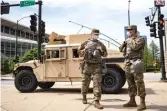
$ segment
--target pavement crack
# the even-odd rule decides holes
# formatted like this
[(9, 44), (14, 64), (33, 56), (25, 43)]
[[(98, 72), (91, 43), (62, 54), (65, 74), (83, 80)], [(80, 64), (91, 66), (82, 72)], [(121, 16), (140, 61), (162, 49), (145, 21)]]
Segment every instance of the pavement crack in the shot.
[(85, 111), (92, 105), (95, 100), (94, 100), (83, 110)]
[(50, 105), (53, 101), (53, 100), (50, 102), (39, 111), (42, 111)]
[(5, 110), (6, 111), (10, 111), (5, 108), (1, 106), (1, 108)]
[(2, 106), (3, 105), (14, 104), (12, 103), (23, 101), (27, 99), (29, 97), (25, 97), (25, 98), (19, 100), (13, 101), (2, 102)]

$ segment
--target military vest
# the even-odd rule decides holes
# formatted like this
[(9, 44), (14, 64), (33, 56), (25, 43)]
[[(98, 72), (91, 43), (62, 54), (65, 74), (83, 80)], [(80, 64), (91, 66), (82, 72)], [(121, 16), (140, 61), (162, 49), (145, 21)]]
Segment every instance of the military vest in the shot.
[(138, 50), (132, 50), (127, 43), (126, 47), (126, 51), (125, 58), (128, 59), (137, 59), (141, 58), (142, 60), (143, 54), (143, 48), (142, 48)]
[(102, 60), (100, 50), (97, 49), (98, 46), (100, 46), (100, 44), (98, 40), (88, 40), (87, 45), (88, 48), (85, 50), (85, 54), (84, 59), (86, 63), (94, 63), (95, 64), (102, 63)]

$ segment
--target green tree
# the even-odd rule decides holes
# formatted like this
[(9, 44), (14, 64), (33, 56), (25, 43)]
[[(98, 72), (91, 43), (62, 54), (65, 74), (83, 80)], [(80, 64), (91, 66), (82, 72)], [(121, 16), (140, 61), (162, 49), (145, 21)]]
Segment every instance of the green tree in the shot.
[(1, 72), (2, 74), (9, 73), (10, 72), (9, 65), (9, 60), (1, 60)]
[[(38, 56), (38, 49), (36, 48), (32, 48), (34, 49), (30, 49), (28, 52), (24, 53), (23, 58), (22, 56), (20, 61), (22, 62), (26, 62), (30, 60), (37, 60)], [(42, 51), (41, 49), (41, 55), (45, 54), (44, 53), (43, 49)]]
[[(152, 69), (152, 71), (156, 68), (158, 71), (160, 68), (160, 62), (159, 47), (153, 42), (155, 41), (151, 41), (151, 43), (147, 46), (149, 47), (146, 46), (144, 50), (144, 61), (145, 67), (146, 69), (151, 71)], [(156, 66), (154, 66), (154, 64), (152, 63), (156, 62)]]
[(24, 53), (23, 57), (21, 57), (21, 62), (28, 62), (26, 61), (37, 59), (37, 52), (38, 52), (37, 48), (32, 48), (34, 49), (30, 49), (28, 52)]
[(153, 42), (155, 41), (152, 41), (149, 46), (149, 50), (152, 55), (151, 62), (152, 60), (152, 64), (153, 66), (153, 61), (156, 61), (157, 64), (161, 63), (160, 62), (160, 55), (159, 51), (160, 53), (159, 47)]

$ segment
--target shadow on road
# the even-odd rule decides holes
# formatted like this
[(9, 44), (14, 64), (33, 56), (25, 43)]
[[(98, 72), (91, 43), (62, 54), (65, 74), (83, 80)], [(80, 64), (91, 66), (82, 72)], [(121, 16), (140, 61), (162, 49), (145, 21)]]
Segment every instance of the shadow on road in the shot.
[[(150, 105), (146, 106), (148, 110), (149, 109), (150, 109), (158, 111), (167, 111), (166, 108), (167, 110), (167, 106), (153, 105)], [(128, 107), (129, 108), (124, 107), (121, 105), (114, 105), (110, 104), (112, 105), (104, 105), (104, 108), (108, 108), (121, 109), (125, 109), (129, 110), (130, 109), (137, 109), (137, 107), (132, 107), (134, 108), (130, 107), (132, 108)]]
[[(66, 93), (75, 94), (79, 94), (81, 92), (79, 88), (52, 88), (50, 89), (37, 89), (33, 92), (38, 93)], [(92, 89), (89, 89), (89, 92), (92, 92)]]
[[(67, 93), (74, 94), (80, 94), (81, 93), (81, 89), (79, 88), (53, 88), (49, 89), (37, 89), (33, 92), (36, 93), (66, 93), (69, 94)], [(121, 89), (120, 93), (117, 94), (127, 94), (128, 93), (127, 89)], [(88, 93), (93, 93), (93, 89), (91, 88), (89, 88)]]
[[(67, 93), (74, 94), (80, 94), (81, 93), (81, 89), (79, 88), (53, 88), (49, 89), (37, 89), (33, 92), (38, 93), (60, 93), (69, 94)], [(127, 94), (128, 96), (128, 89), (126, 88), (125, 88), (121, 89), (121, 91), (117, 94), (114, 95), (118, 95)], [(150, 88), (146, 88), (146, 91), (147, 95), (150, 94), (157, 94)], [(93, 93), (93, 89), (91, 88), (89, 88), (88, 93)], [(105, 94), (104, 92), (103, 94)]]

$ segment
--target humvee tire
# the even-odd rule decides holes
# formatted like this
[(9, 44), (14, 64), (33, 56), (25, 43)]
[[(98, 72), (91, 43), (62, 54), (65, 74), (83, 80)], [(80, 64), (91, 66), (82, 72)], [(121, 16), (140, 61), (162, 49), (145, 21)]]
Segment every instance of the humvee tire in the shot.
[(52, 87), (55, 83), (56, 82), (38, 82), (38, 86), (43, 89), (48, 89)]
[(126, 81), (126, 77), (125, 72), (121, 72), (119, 73), (123, 73), (125, 74), (121, 74), (123, 81), (121, 87), (123, 87), (125, 85)]
[(107, 73), (103, 76), (102, 81), (101, 88), (103, 93), (110, 94), (115, 94), (119, 92), (121, 90), (123, 83), (124, 82), (122, 77), (120, 73), (117, 71), (113, 69), (108, 69)]
[(14, 82), (16, 89), (23, 93), (29, 92), (33, 92), (37, 87), (37, 80), (35, 76), (32, 71), (26, 70), (21, 70), (23, 71), (19, 71), (19, 72), (16, 76)]

